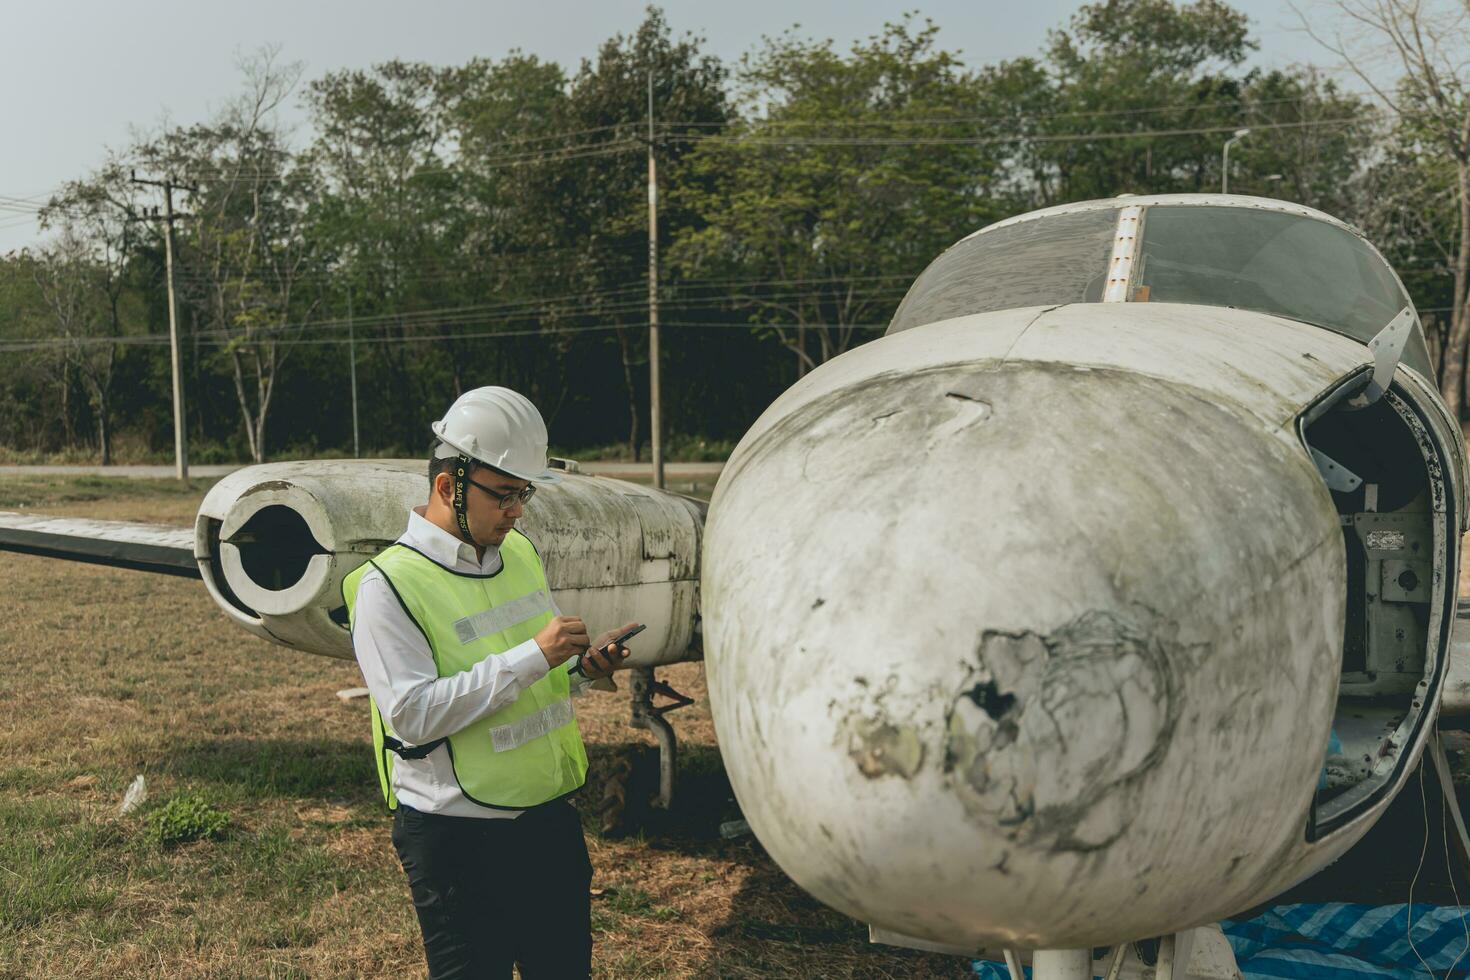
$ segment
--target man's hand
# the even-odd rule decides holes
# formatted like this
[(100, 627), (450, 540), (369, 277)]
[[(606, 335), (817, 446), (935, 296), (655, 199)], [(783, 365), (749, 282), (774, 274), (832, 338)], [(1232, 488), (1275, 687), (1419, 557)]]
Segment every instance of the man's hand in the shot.
[(638, 623), (632, 622), (606, 632), (598, 637), (581, 660), (582, 671), (588, 678), (597, 679), (610, 676), (613, 671), (627, 668), (625, 661), (629, 653), (628, 647), (620, 645), (611, 645), (612, 640), (636, 627)]
[(555, 668), (588, 648), (589, 643), (587, 629), (583, 621), (578, 617), (556, 616), (533, 637), (551, 668)]

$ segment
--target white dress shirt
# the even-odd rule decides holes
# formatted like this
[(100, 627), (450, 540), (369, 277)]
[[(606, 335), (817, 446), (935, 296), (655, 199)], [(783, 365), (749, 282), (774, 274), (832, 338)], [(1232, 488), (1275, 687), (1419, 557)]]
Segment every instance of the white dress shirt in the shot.
[[(407, 745), (419, 745), (450, 735), (514, 702), (521, 693), (549, 672), (548, 662), (533, 638), (500, 655), (489, 656), (469, 670), (440, 678), (427, 639), (400, 603), (380, 571), (371, 567), (360, 580), (353, 616), (352, 643), (367, 687), (390, 731)], [(469, 800), (460, 790), (446, 744), (440, 746), (418, 761), (393, 756), (392, 787), (398, 800), (419, 811), (482, 818), (514, 818), (524, 811), (492, 809)], [(470, 545), (426, 519), (421, 506), (410, 512), (408, 527), (399, 540), (447, 569), (476, 574), (492, 574), (502, 566), (497, 547), (487, 547), (481, 560)], [(570, 676), (574, 694), (580, 695), (591, 682), (577, 673)]]

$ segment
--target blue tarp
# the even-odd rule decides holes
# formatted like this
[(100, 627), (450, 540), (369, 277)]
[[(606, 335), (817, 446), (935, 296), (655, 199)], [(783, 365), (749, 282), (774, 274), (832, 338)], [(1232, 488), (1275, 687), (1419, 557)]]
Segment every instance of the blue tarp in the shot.
[(1261, 978), (1324, 978), (1392, 977), (1407, 980), (1429, 977), (1463, 977), (1470, 973), (1470, 956), (1466, 956), (1470, 908), (1421, 904), (1380, 906), (1330, 903), (1276, 906), (1254, 919), (1221, 922), (1246, 980)]
[[(1221, 922), (1245, 980), (1352, 980), (1382, 977), (1415, 980), (1470, 977), (1470, 937), (1470, 907), (1436, 906), (1423, 904), (1379, 906), (1331, 903), (1280, 905), (1253, 919)], [(1005, 965), (976, 961), (975, 973), (984, 980), (1009, 980)]]

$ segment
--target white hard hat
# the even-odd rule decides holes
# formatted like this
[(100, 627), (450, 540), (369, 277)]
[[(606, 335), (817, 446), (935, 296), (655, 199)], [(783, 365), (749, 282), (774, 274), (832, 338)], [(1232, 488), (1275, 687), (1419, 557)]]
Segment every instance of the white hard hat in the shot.
[(436, 450), (436, 458), (461, 454), (518, 478), (539, 483), (558, 483), (560, 478), (548, 468), (548, 434), (543, 418), (530, 400), (510, 389), (493, 385), (467, 391), (454, 402), (441, 420), (434, 422), (430, 428), (443, 444)]

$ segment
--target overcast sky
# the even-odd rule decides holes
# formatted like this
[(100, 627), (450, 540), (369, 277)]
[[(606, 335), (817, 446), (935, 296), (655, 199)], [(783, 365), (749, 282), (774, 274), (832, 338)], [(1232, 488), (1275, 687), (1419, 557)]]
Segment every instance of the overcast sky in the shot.
[[(365, 67), (393, 58), (454, 65), (475, 57), (498, 58), (516, 48), (573, 68), (607, 37), (637, 28), (646, 5), (640, 0), (543, 0), (539, 3), (475, 0), (255, 0), (250, 3), (209, 0), (0, 0), (8, 42), (0, 67), (0, 119), (6, 139), (0, 154), (0, 198), (41, 199), (62, 181), (84, 175), (101, 161), (106, 147), (126, 145), (132, 127), (155, 128), (164, 119), (181, 124), (202, 121), (240, 86), (237, 55), (280, 43), (284, 60), (304, 62), (306, 80), (336, 69)], [(1039, 51), (1048, 29), (1062, 25), (1079, 4), (1076, 0), (931, 0), (921, 5), (853, 0), (840, 4), (793, 0), (670, 0), (664, 7), (674, 31), (702, 33), (711, 52), (731, 62), (769, 36), (798, 25), (802, 35), (835, 39), (842, 46), (880, 31), (883, 24), (916, 7), (940, 26), (940, 43), (973, 67)], [(1330, 60), (1303, 34), (1287, 4), (1262, 0), (1235, 0), (1234, 6), (1247, 13), (1261, 50), (1253, 62), (1266, 67)], [(32, 222), (0, 207), (0, 253), (34, 243), (38, 232)]]

